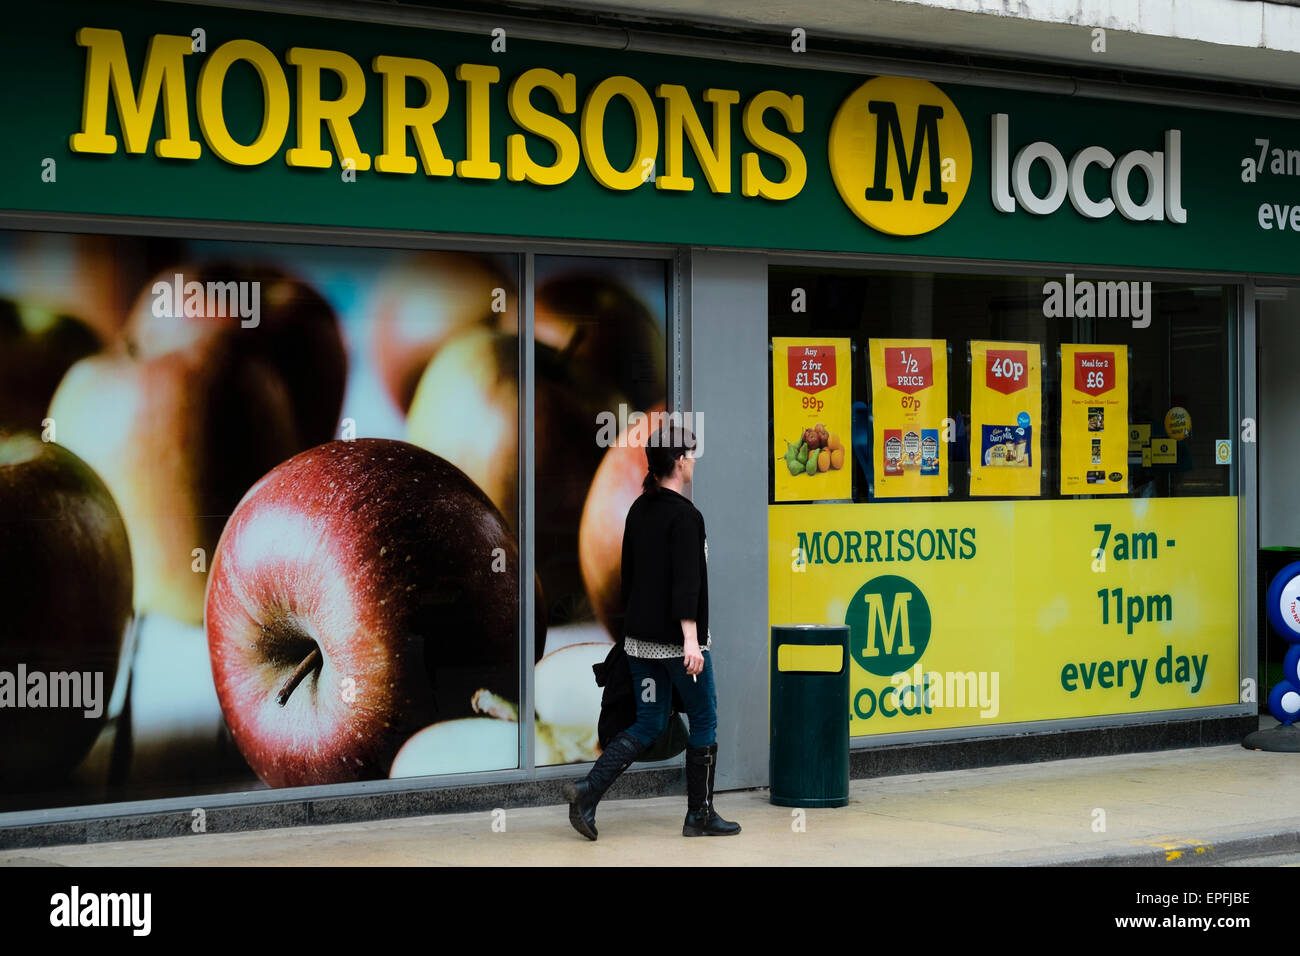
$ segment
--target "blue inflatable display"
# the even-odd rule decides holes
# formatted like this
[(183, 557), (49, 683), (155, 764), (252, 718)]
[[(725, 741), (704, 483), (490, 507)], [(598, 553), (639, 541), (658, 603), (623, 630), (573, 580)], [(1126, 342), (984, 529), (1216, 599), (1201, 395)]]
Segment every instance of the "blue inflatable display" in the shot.
[(1300, 562), (1293, 562), (1279, 571), (1270, 584), (1266, 598), (1267, 617), (1275, 632), (1293, 645), (1300, 641), (1300, 603), (1300, 581), (1285, 598), (1283, 592), (1292, 581), (1300, 576)]
[(1300, 718), (1300, 562), (1295, 562), (1280, 570), (1270, 584), (1266, 597), (1266, 606), (1269, 623), (1277, 633), (1292, 645), (1285, 656), (1283, 664), (1284, 679), (1271, 689), (1268, 699), (1269, 712), (1284, 726), (1290, 726)]

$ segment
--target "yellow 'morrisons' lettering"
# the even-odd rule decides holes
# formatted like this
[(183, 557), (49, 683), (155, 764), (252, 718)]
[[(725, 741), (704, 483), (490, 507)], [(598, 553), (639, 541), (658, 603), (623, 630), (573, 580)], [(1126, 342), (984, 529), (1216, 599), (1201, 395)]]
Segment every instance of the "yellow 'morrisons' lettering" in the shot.
[(790, 139), (767, 128), (763, 122), (763, 114), (769, 108), (775, 110), (785, 121), (787, 129), (792, 133), (802, 133), (804, 126), (804, 101), (801, 95), (789, 95), (769, 89), (758, 94), (747, 103), (742, 115), (742, 125), (745, 136), (752, 145), (780, 160), (785, 168), (785, 177), (779, 181), (770, 180), (762, 173), (757, 152), (747, 152), (742, 155), (741, 192), (745, 197), (760, 197), (771, 200), (787, 200), (799, 194), (807, 180), (807, 161), (799, 146)]
[[(420, 159), (420, 165), (427, 176), (451, 176), (454, 171), (452, 162), (444, 156), (434, 126), (445, 114), (449, 104), (449, 86), (443, 71), (427, 60), (381, 55), (372, 60), (372, 69), (383, 76), (383, 153), (374, 159), (375, 170), (384, 173), (411, 174), (416, 171), (416, 160), (406, 153), (407, 129), (411, 131)], [(409, 77), (418, 80), (425, 89), (425, 102), (417, 108), (406, 103), (406, 88)]]
[[(588, 169), (597, 182), (609, 189), (624, 191), (637, 188), (645, 181), (643, 169), (654, 163), (658, 150), (658, 126), (654, 105), (649, 94), (637, 81), (625, 76), (613, 76), (601, 81), (591, 92), (585, 102), (580, 122), (582, 150)], [(633, 112), (636, 134), (634, 153), (630, 164), (624, 171), (613, 168), (604, 148), (604, 117), (610, 102), (617, 95), (627, 101)]]
[(70, 148), (73, 152), (111, 154), (117, 151), (117, 139), (106, 131), (109, 90), (113, 93), (126, 152), (139, 154), (146, 151), (160, 94), (164, 101), (164, 127), (166, 136), (155, 143), (154, 153), (161, 158), (194, 160), (200, 156), (201, 145), (190, 137), (188, 106), (183, 58), (192, 52), (192, 37), (186, 36), (156, 35), (149, 40), (138, 93), (132, 84), (121, 32), (114, 30), (82, 28), (76, 32), (76, 44), (87, 48), (87, 54), (81, 131), (70, 136)]
[(466, 148), (467, 158), (456, 163), (457, 177), (490, 180), (500, 179), (501, 166), (490, 158), (491, 145), (490, 136), (490, 85), (500, 81), (500, 71), (498, 67), (476, 64), (462, 64), (456, 67), (455, 77), (466, 84), (466, 124)]
[(528, 132), (536, 134), (551, 143), (556, 152), (555, 162), (549, 166), (540, 165), (528, 154), (525, 135), (513, 134), (507, 137), (507, 178), (514, 182), (524, 181), (540, 185), (558, 185), (570, 179), (576, 171), (580, 160), (580, 149), (576, 133), (562, 120), (541, 111), (532, 105), (530, 98), (534, 89), (543, 89), (553, 96), (560, 112), (566, 114), (576, 113), (576, 79), (573, 73), (559, 74), (548, 69), (536, 68), (525, 71), (510, 86), (507, 101), (510, 114), (515, 123)]
[(664, 145), (666, 171), (655, 180), (658, 189), (689, 191), (694, 189), (694, 179), (683, 175), (683, 130), (688, 139), (713, 193), (729, 193), (731, 189), (731, 106), (739, 102), (740, 97), (737, 91), (714, 89), (705, 90), (703, 100), (713, 105), (713, 144), (711, 148), (698, 114), (685, 86), (666, 84), (656, 87), (656, 95), (664, 99), (666, 106)]
[[(293, 167), (328, 168), (332, 165), (331, 153), (321, 148), (321, 123), (326, 123), (338, 159), (353, 159), (356, 170), (365, 171), (371, 167), (370, 155), (361, 150), (351, 125), (351, 118), (362, 106), (365, 96), (365, 77), (359, 62), (347, 55), (337, 51), (292, 47), (285, 54), (286, 61), (297, 68), (297, 94), (296, 117), (297, 147), (289, 149), (285, 156), (286, 164)], [(321, 70), (329, 70), (340, 78), (342, 90), (338, 100), (321, 99)]]
[[(884, 597), (879, 594), (863, 595), (868, 607), (867, 620), (867, 640), (863, 655), (870, 657), (878, 656), (882, 651), (886, 655), (906, 655), (914, 653), (914, 648), (910, 641), (910, 631), (907, 607), (912, 597), (910, 593), (896, 592), (893, 597), (892, 613), (887, 616), (884, 609)], [(901, 630), (901, 643), (896, 643), (895, 634)]]
[[(255, 41), (239, 39), (226, 42), (214, 50), (202, 67), (198, 77), (198, 112), (200, 128), (210, 148), (222, 159), (234, 165), (254, 166), (266, 162), (279, 151), (288, 129), (290, 110), (290, 97), (287, 81), (279, 62), (269, 49)], [(259, 75), (263, 91), (263, 122), (255, 141), (246, 145), (238, 143), (230, 134), (224, 118), (222, 94), (226, 74), (232, 65), (241, 60), (248, 62)]]

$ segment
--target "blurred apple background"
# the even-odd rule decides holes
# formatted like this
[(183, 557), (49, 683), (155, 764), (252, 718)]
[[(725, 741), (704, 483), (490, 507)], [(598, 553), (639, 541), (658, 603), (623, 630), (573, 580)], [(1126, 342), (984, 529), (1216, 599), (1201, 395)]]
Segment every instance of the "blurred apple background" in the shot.
[[(409, 441), (453, 463), (488, 496), (518, 540), (518, 258), (514, 255), (0, 232), (0, 430), (29, 432), (61, 444), (91, 466), (113, 495), (130, 538), (136, 621), (125, 641), (105, 728), (80, 763), (34, 777), (22, 767), (0, 767), (0, 811), (263, 787), (227, 733), (203, 624), (203, 591), (224, 522), (257, 479), (293, 455), (332, 439), (381, 438)], [(545, 621), (539, 628), (536, 715), (539, 764), (594, 760), (599, 698), (590, 670), (620, 627), (617, 588), (623, 517), (639, 490), (644, 452), (597, 445), (597, 415), (664, 407), (668, 263), (656, 260), (539, 256), (535, 257), (536, 559)], [(519, 685), (516, 659), (496, 662), (494, 685), (473, 704), (476, 716), (434, 725), (415, 737), (390, 768), (396, 777), (516, 767)], [(154, 285), (178, 274), (187, 282), (260, 282), (260, 323), (243, 329), (237, 317), (159, 310)], [(25, 659), (35, 638), (0, 623), (0, 669)], [(46, 633), (39, 640), (76, 649), (77, 635)], [(70, 597), (94, 582), (58, 582)]]

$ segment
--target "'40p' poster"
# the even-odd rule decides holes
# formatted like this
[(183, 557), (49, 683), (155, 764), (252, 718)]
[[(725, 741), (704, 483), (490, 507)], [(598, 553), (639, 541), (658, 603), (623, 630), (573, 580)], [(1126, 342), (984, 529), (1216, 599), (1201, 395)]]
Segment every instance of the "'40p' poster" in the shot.
[(1085, 345), (1061, 345), (1061, 494), (1127, 494), (1127, 458), (1129, 442), (1127, 346)]
[(773, 338), (772, 343), (773, 381), (773, 417), (775, 460), (774, 496), (776, 502), (850, 499), (852, 495), (851, 463), (847, 450), (851, 441), (851, 341), (846, 338), (821, 339)]
[(948, 458), (943, 434), (947, 395), (947, 348), (945, 340), (895, 339), (874, 339), (869, 343), (874, 427), (873, 454), (875, 483), (874, 498), (945, 497), (948, 491)]
[(1039, 344), (1033, 343), (970, 341), (971, 367), (970, 496), (1039, 496), (1041, 492), (1041, 361)]

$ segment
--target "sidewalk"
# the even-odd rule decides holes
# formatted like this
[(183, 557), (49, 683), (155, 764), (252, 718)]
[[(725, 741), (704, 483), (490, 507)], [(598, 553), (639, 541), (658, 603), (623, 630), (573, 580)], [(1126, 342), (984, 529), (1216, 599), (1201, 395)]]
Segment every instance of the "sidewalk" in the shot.
[(769, 805), (766, 790), (718, 794), (721, 812), (745, 826), (739, 837), (689, 840), (680, 837), (685, 797), (604, 801), (598, 813), (599, 841), (591, 844), (570, 829), (565, 805), (512, 809), (497, 814), (481, 813), (432, 816), (365, 823), (33, 849), (0, 852), (0, 865), (621, 865), (870, 865), (1197, 864), (1300, 850), (1300, 810), (1295, 801), (1300, 755), (1251, 752), (1234, 745), (852, 781), (849, 807), (807, 810), (802, 832), (795, 810)]

